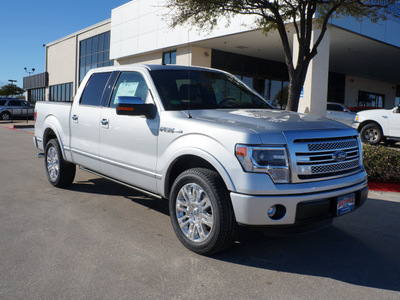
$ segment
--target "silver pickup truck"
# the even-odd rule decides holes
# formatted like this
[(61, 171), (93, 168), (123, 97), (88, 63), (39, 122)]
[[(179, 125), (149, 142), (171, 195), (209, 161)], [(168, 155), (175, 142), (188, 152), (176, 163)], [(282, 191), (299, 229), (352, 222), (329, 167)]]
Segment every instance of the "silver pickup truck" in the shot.
[(190, 250), (207, 256), (223, 250), (235, 240), (238, 225), (262, 227), (296, 227), (328, 220), (352, 211), (364, 203), (368, 195), (367, 178), (362, 162), (362, 149), (357, 131), (345, 125), (319, 117), (274, 109), (262, 98), (230, 74), (212, 69), (178, 66), (130, 65), (104, 68), (89, 71), (79, 88), (72, 104), (38, 102), (36, 106), (37, 116), (34, 139), (35, 146), (44, 152), (44, 160), (47, 177), (51, 184), (57, 187), (64, 187), (73, 183), (76, 165), (85, 170), (158, 197), (168, 199), (172, 225), (180, 241)]

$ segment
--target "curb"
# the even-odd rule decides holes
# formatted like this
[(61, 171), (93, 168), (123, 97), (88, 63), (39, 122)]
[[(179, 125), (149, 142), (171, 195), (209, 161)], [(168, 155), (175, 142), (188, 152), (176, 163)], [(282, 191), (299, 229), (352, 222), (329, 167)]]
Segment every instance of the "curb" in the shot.
[(16, 125), (14, 124), (8, 127), (11, 129), (21, 129), (34, 128), (34, 125)]

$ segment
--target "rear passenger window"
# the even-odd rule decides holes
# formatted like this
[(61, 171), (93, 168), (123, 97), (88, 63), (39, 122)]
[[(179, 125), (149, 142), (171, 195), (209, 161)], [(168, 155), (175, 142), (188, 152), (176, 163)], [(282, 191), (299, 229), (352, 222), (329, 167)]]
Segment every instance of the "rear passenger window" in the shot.
[(108, 73), (96, 73), (91, 76), (85, 88), (82, 96), (80, 102), (81, 105), (98, 106), (100, 105), (101, 99), (108, 80), (111, 74), (111, 72), (106, 72)]
[(0, 106), (4, 106), (6, 102), (6, 100), (0, 100)]

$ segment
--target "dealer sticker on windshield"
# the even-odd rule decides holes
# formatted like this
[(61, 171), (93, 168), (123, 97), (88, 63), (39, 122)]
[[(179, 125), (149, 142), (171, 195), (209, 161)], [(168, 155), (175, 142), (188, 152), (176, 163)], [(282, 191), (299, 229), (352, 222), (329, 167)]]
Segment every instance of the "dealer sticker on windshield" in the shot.
[(355, 194), (353, 193), (351, 194), (343, 196), (337, 198), (337, 216), (339, 216), (345, 214), (354, 210), (355, 206)]

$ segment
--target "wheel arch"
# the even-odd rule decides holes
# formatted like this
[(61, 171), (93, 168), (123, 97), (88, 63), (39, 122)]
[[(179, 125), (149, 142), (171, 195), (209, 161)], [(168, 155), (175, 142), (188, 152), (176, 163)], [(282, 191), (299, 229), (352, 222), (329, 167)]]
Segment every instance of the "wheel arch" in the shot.
[(383, 128), (379, 122), (372, 120), (368, 120), (364, 121), (359, 125), (357, 130), (358, 130), (359, 134), (363, 128), (367, 125), (370, 124), (374, 124), (380, 127), (380, 128), (383, 134)]
[(60, 149), (64, 159), (65, 159), (65, 155), (64, 146), (61, 138), (59, 133), (58, 132), (54, 127), (50, 125), (44, 130), (43, 137), (43, 148), (45, 149), (46, 146), (48, 142), (52, 139), (57, 139), (58, 143), (59, 143)]
[(204, 153), (187, 153), (176, 157), (169, 165), (169, 166), (163, 177), (164, 179), (163, 193), (166, 198), (169, 198), (172, 186), (176, 178), (183, 172), (189, 169), (196, 168), (203, 168), (212, 170), (216, 172), (222, 179), (224, 183), (227, 190), (235, 191), (235, 187), (231, 178), (226, 170), (213, 156), (207, 157), (208, 155)]

